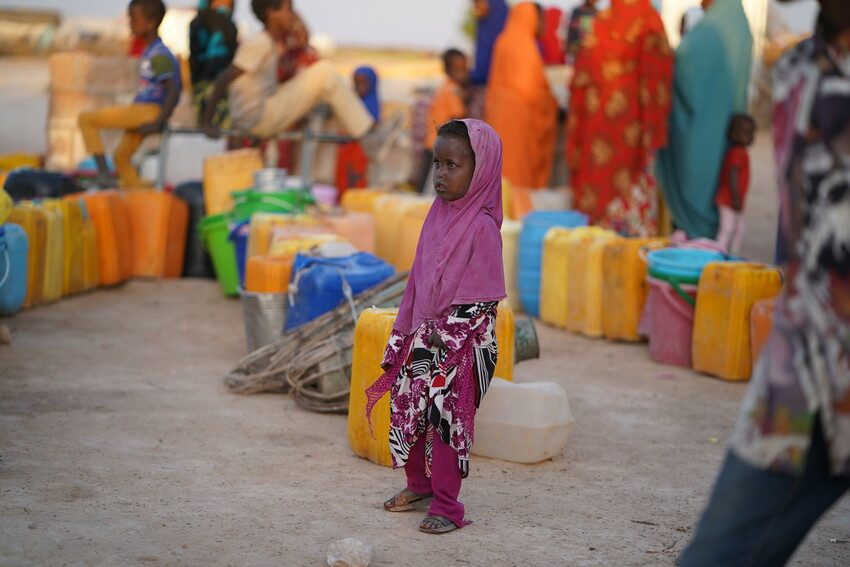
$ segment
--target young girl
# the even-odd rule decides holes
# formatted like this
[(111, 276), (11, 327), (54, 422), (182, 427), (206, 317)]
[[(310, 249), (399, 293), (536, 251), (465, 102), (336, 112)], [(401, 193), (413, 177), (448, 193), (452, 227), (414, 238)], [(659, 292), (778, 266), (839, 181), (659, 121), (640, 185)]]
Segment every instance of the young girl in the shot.
[(419, 530), (428, 533), (445, 533), (464, 526), (464, 506), (457, 500), (462, 480), (469, 474), (469, 457), (474, 435), (474, 415), (493, 375), (497, 357), (494, 327), (498, 302), (505, 297), (500, 227), (502, 222), (501, 185), (502, 147), (497, 133), (483, 121), (469, 119), (449, 122), (440, 127), (434, 149), (434, 183), (437, 196), (422, 228), (414, 263), (381, 367), (386, 371), (367, 391), (367, 418), (378, 399), (391, 390), (391, 424), (389, 439), (394, 468), (405, 467), (407, 486), (383, 504), (387, 511), (407, 511), (420, 501), (433, 500)]

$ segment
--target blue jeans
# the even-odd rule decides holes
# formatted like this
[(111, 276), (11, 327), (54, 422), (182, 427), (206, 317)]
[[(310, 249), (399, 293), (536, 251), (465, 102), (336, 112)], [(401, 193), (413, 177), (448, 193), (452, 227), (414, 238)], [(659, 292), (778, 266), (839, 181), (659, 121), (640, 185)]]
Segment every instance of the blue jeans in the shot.
[(706, 509), (698, 525), (693, 539), (680, 557), (678, 564), (682, 567), (705, 566), (773, 566), (786, 564), (813, 524), (850, 488), (850, 477), (830, 476), (828, 455), (818, 419), (803, 475), (795, 476), (773, 472), (752, 466), (730, 451), (727, 454)]

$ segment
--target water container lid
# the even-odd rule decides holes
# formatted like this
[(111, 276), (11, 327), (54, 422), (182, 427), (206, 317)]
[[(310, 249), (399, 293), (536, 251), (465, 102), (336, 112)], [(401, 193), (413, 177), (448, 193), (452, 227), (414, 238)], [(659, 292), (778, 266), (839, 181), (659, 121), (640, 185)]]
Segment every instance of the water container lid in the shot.
[(588, 224), (588, 217), (584, 214), (578, 211), (572, 210), (543, 210), (539, 211), (533, 211), (525, 217), (525, 224), (548, 225), (558, 226), (562, 224), (568, 226), (579, 226)]

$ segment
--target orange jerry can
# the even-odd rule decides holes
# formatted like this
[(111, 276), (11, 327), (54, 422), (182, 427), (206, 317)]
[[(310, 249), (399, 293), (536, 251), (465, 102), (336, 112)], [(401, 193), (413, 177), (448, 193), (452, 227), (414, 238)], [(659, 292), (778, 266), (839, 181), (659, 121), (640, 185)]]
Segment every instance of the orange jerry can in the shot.
[(752, 365), (754, 369), (762, 349), (765, 345), (772, 330), (773, 324), (773, 320), (778, 298), (778, 296), (758, 301), (753, 305), (750, 316), (750, 335), (752, 359)]
[(98, 265), (100, 285), (109, 286), (123, 283), (131, 277), (133, 265), (129, 215), (124, 198), (120, 192), (114, 190), (73, 194), (65, 196), (66, 199), (83, 199), (97, 233)]
[(698, 288), (692, 338), (692, 365), (694, 369), (728, 380), (748, 380), (751, 374), (752, 362), (750, 327), (750, 317), (753, 306), (758, 300), (778, 296), (782, 287), (782, 277), (778, 268), (758, 264), (741, 262), (719, 262), (706, 265), (700, 277)]
[(252, 256), (247, 259), (245, 281), (245, 291), (259, 293), (284, 293), (288, 291), (294, 256), (284, 256), (278, 257), (262, 255), (260, 256)]
[(80, 200), (78, 203), (83, 215), (82, 231), (83, 251), (83, 278), (81, 291), (86, 291), (98, 287), (100, 280), (98, 242), (97, 231), (93, 221), (84, 201)]
[(133, 251), (132, 275), (138, 277), (171, 278), (181, 277), (183, 264), (189, 215), (188, 204), (169, 193), (151, 190), (128, 192), (125, 197), (130, 224), (130, 239)]

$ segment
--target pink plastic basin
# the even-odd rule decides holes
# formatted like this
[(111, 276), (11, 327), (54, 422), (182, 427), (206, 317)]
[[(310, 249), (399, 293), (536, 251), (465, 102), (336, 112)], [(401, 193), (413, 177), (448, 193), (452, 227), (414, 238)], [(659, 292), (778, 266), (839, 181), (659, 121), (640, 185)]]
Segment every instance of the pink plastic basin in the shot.
[[(691, 342), (694, 314), (694, 308), (678, 295), (670, 283), (648, 276), (649, 291), (640, 326), (640, 332), (648, 337), (650, 357), (657, 362), (685, 367), (691, 367)], [(680, 288), (691, 297), (696, 297), (697, 286), (680, 284)]]

